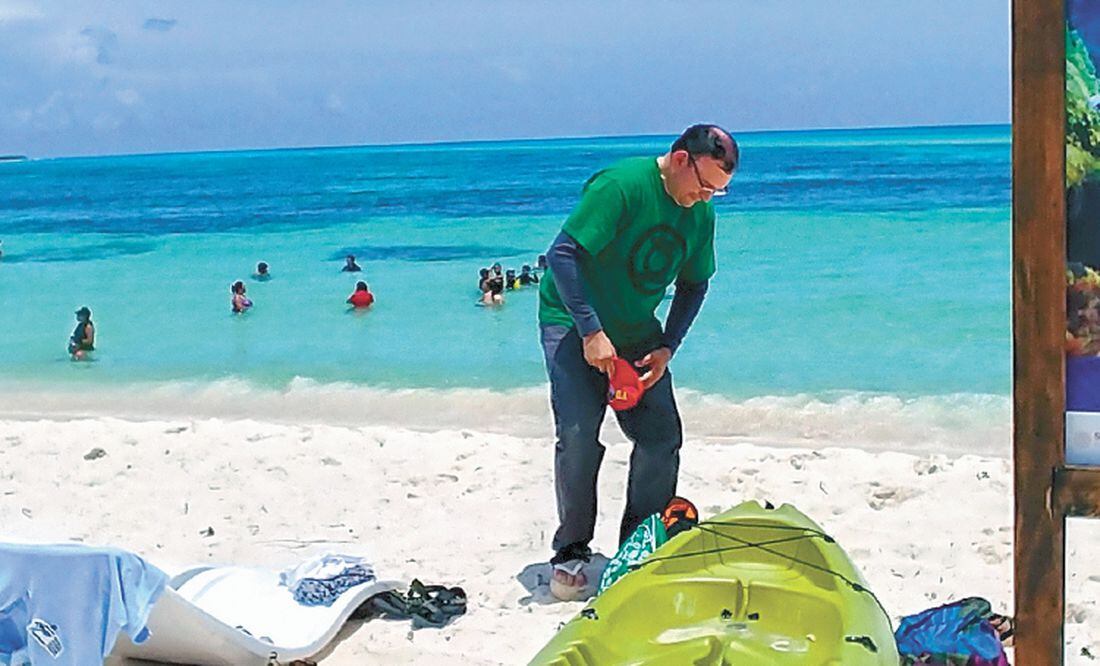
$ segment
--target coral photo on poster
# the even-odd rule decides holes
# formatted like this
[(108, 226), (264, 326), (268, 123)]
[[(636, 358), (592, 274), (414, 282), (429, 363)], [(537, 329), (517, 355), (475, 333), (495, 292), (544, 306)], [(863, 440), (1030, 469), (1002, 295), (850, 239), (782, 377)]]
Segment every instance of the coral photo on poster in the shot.
[(1069, 2), (1067, 10), (1066, 55), (1066, 140), (1067, 242), (1066, 423), (1067, 461), (1073, 464), (1100, 464), (1100, 88), (1096, 65), (1100, 51), (1100, 2)]

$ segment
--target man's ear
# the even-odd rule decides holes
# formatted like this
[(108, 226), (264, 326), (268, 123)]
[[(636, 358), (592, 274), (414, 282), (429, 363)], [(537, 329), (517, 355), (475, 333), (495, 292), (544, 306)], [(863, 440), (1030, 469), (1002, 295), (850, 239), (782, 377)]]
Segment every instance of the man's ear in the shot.
[(690, 154), (685, 150), (677, 150), (670, 153), (670, 160), (676, 167), (683, 167), (689, 162)]

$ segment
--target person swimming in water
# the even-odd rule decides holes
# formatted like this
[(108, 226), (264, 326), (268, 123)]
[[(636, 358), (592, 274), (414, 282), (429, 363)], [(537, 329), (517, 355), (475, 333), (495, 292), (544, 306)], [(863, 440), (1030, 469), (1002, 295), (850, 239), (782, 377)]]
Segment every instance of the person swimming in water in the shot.
[(354, 255), (346, 255), (346, 261), (345, 265), (342, 269), (342, 272), (359, 272), (363, 269), (356, 263), (356, 259)]
[(478, 304), (483, 305), (498, 305), (503, 304), (504, 277), (492, 269), (482, 268), (480, 272), (479, 289), (482, 294)]
[(548, 265), (547, 257), (544, 253), (538, 256), (536, 266), (536, 270), (543, 272), (547, 271)]
[(82, 307), (75, 312), (78, 323), (69, 341), (68, 350), (74, 360), (81, 360), (85, 357), (86, 353), (94, 350), (95, 328), (91, 320), (91, 311), (86, 307)]
[(526, 264), (522, 266), (520, 275), (518, 277), (519, 284), (522, 286), (527, 286), (540, 283), (537, 275), (531, 271), (531, 266)]
[(479, 272), (479, 277), (478, 288), (481, 294), (479, 304), (484, 305), (493, 305), (492, 291), (490, 285), (490, 268), (481, 268)]
[(266, 281), (271, 279), (271, 275), (269, 272), (269, 267), (267, 263), (262, 261), (257, 264), (256, 271), (252, 277), (258, 281)]
[(504, 281), (505, 285), (508, 290), (514, 290), (520, 286), (514, 269), (508, 269), (506, 272)]
[(374, 303), (374, 296), (370, 291), (367, 283), (363, 281), (357, 282), (355, 291), (347, 298), (346, 302), (352, 305), (355, 309), (368, 308)]
[(253, 302), (246, 296), (246, 288), (243, 282), (239, 280), (232, 284), (231, 289), (232, 296), (231, 301), (231, 305), (233, 313), (238, 314), (242, 314), (253, 306)]
[(488, 279), (488, 290), (493, 299), (493, 305), (504, 305), (504, 276), (497, 272), (489, 274)]
[(505, 288), (505, 283), (501, 265), (496, 263), (492, 266), (489, 278), (489, 285), (492, 303), (495, 305), (503, 304), (504, 300), (503, 292)]

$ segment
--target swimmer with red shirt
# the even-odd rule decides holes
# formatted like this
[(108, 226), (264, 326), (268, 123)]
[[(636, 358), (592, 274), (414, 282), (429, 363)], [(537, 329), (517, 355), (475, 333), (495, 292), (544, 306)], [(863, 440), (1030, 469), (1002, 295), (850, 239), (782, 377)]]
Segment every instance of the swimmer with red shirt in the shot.
[(349, 296), (346, 302), (355, 308), (360, 309), (370, 307), (374, 302), (374, 296), (370, 291), (367, 284), (363, 281), (359, 281), (356, 285), (356, 289), (354, 293)]

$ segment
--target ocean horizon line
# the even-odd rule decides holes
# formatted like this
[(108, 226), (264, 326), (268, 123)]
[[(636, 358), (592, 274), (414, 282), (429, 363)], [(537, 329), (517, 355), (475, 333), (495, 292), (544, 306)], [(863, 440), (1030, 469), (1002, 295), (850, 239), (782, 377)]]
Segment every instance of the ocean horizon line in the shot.
[[(540, 144), (592, 140), (603, 140), (652, 139), (673, 137), (677, 134), (644, 133), (638, 134), (580, 135), (553, 137), (518, 137), (514, 138), (395, 142), (383, 143), (322, 144), (316, 145), (218, 148), (185, 150), (60, 155), (45, 157), (36, 157), (24, 153), (25, 161), (41, 162), (71, 160), (89, 160), (115, 158), (182, 156), (189, 155), (210, 155), (234, 153), (261, 153), (354, 150), (352, 149), (420, 148), (436, 146), (454, 147), (465, 146), (473, 147), (513, 143), (535, 143)], [(809, 128), (781, 128), (748, 130), (735, 132), (735, 136), (754, 136), (804, 134), (838, 134), (848, 132), (882, 132), (916, 130), (956, 130), (986, 128), (1011, 128), (1011, 122), (997, 123), (980, 123), (895, 125)]]

